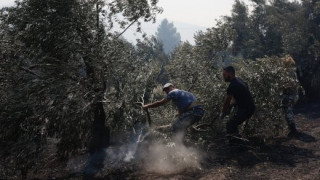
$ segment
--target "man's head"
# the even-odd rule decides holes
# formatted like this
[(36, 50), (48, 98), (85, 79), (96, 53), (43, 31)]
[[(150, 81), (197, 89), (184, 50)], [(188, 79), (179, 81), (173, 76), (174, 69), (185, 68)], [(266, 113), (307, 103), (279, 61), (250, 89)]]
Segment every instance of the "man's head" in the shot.
[(284, 62), (283, 63), (285, 68), (295, 68), (296, 66), (296, 64), (294, 60), (290, 55), (286, 55), (284, 59)]
[(174, 89), (174, 88), (173, 84), (169, 83), (166, 83), (163, 87), (163, 91), (167, 92), (165, 93), (167, 94)]
[(226, 67), (223, 69), (223, 77), (225, 81), (225, 82), (229, 82), (234, 79), (235, 75), (235, 71), (234, 67), (230, 66)]

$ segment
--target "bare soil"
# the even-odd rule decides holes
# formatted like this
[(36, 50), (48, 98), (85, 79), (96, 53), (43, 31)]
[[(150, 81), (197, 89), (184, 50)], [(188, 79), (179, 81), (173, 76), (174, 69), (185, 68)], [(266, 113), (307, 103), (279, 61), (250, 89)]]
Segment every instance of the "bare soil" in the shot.
[[(254, 143), (253, 140), (241, 146), (231, 146), (224, 142), (225, 140), (217, 138), (208, 149), (202, 150), (204, 155), (201, 161), (201, 168), (192, 168), (183, 170), (183, 171), (171, 174), (165, 174), (149, 173), (142, 170), (138, 162), (122, 164), (117, 161), (117, 167), (100, 172), (96, 172), (90, 175), (77, 172), (73, 173), (65, 168), (67, 165), (57, 165), (54, 159), (46, 159), (47, 163), (40, 169), (29, 174), (29, 179), (111, 179), (188, 179), (237, 179), (241, 180), (260, 179), (316, 179), (320, 179), (320, 104), (304, 104), (295, 107), (295, 118), (299, 134), (295, 137), (290, 137), (284, 136), (271, 139), (264, 142)], [(84, 161), (80, 158), (76, 161), (80, 167)], [(86, 159), (85, 154), (82, 159)], [(109, 157), (99, 157), (105, 159)], [(99, 167), (99, 163), (94, 166)]]

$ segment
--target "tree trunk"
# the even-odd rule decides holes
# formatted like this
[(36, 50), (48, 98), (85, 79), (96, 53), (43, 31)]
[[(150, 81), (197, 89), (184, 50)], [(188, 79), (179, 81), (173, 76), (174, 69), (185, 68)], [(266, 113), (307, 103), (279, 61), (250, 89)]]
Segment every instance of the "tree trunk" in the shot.
[(104, 148), (107, 148), (109, 144), (110, 137), (110, 133), (109, 128), (106, 127), (105, 122), (106, 117), (102, 102), (97, 102), (97, 103), (94, 108), (94, 119), (92, 131), (92, 137), (89, 148), (89, 152), (94, 153), (92, 152), (96, 152)]

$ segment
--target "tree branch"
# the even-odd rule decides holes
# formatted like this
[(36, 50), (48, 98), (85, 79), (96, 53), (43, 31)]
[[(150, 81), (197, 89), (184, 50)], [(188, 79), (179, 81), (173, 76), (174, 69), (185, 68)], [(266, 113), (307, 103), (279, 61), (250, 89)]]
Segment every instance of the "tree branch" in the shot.
[(27, 68), (21, 67), (20, 65), (20, 69), (21, 69), (36, 76), (40, 78), (42, 78), (42, 77), (31, 70)]
[(128, 30), (139, 18), (136, 19), (132, 22), (131, 23), (129, 26), (124, 29), (124, 31), (119, 34), (116, 38), (118, 38)]

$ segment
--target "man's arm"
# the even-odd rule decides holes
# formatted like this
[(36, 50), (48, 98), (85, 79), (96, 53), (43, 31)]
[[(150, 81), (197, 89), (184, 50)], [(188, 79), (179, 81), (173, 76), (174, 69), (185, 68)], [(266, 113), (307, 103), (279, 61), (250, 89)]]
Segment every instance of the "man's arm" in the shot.
[(149, 108), (154, 108), (162, 105), (168, 102), (170, 100), (166, 99), (161, 99), (163, 100), (156, 101), (156, 102), (145, 105), (142, 106), (143, 109), (146, 110)]
[(232, 95), (227, 94), (227, 95), (224, 102), (222, 113), (220, 114), (220, 118), (223, 118), (226, 114), (230, 105), (230, 103), (232, 99)]

